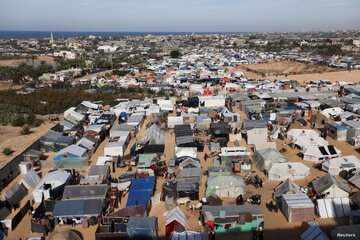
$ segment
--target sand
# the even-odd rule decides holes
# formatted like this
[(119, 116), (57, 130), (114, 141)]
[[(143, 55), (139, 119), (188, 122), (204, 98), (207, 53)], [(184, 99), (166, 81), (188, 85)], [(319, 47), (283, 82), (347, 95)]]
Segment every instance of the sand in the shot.
[(20, 130), (21, 132), (21, 127), (14, 127), (9, 125), (5, 126), (0, 125), (0, 149), (2, 153), (4, 148), (11, 148), (14, 152), (12, 156), (5, 156), (4, 154), (0, 153), (0, 166), (3, 166), (5, 164), (15, 156), (19, 154), (37, 139), (43, 135), (52, 127), (57, 123), (45, 121), (42, 125), (36, 128), (31, 129), (32, 133), (28, 135), (21, 135)]

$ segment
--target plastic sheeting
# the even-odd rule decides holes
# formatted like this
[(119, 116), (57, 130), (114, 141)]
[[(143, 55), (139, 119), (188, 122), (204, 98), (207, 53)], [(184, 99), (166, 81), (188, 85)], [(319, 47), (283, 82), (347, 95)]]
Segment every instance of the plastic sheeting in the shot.
[(146, 218), (130, 218), (128, 223), (127, 226), (127, 232), (130, 239), (139, 239), (148, 240), (157, 239), (157, 221), (156, 217), (148, 217)]
[(209, 176), (207, 183), (206, 196), (207, 197), (211, 196), (211, 195), (215, 194), (220, 197), (230, 197), (235, 198), (241, 194), (245, 194), (245, 190), (244, 186), (245, 186), (244, 180), (242, 177), (234, 175), (219, 175), (217, 176)]
[(286, 158), (275, 149), (271, 148), (267, 148), (255, 152), (255, 153), (253, 156), (253, 161), (258, 165), (261, 170), (265, 170), (269, 171), (271, 167), (274, 163), (281, 163), (288, 162), (288, 159)]
[(335, 198), (331, 199), (319, 199), (317, 200), (318, 206), (318, 213), (321, 218), (336, 218), (340, 217), (349, 216), (351, 211), (350, 208), (349, 198)]
[(38, 185), (40, 181), (40, 177), (39, 176), (35, 171), (34, 169), (30, 169), (24, 176), (21, 182), (29, 191), (33, 190)]

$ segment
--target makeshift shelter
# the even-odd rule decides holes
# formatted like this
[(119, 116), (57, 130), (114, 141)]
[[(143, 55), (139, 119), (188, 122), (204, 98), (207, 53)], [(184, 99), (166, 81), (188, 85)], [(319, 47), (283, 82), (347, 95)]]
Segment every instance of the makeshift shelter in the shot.
[(55, 204), (53, 211), (53, 217), (58, 219), (61, 218), (70, 219), (77, 218), (81, 219), (101, 216), (102, 214), (103, 204), (103, 200), (99, 199), (79, 199), (75, 200), (66, 200), (56, 201)]
[(187, 158), (179, 163), (179, 169), (182, 170), (188, 168), (199, 168), (200, 170), (201, 166), (200, 162), (190, 157), (187, 157)]
[(23, 154), (24, 161), (27, 162), (36, 162), (42, 159), (43, 155), (43, 153), (44, 152), (33, 149), (31, 149), (27, 151)]
[(23, 177), (23, 180), (22, 178), (21, 183), (29, 190), (27, 191), (32, 191), (38, 185), (40, 181), (40, 177), (39, 176), (35, 171), (34, 169), (30, 169)]
[(292, 139), (292, 147), (298, 146), (300, 149), (308, 149), (314, 147), (323, 147), (328, 145), (328, 141), (327, 141), (323, 138), (318, 136), (314, 137), (305, 136), (302, 136)]
[(110, 214), (104, 217), (104, 223), (111, 223), (112, 219), (113, 220), (118, 223), (117, 219), (122, 220), (125, 218), (136, 217), (146, 217), (148, 216), (148, 212), (147, 211), (146, 206), (129, 206), (131, 207), (126, 207)]
[(298, 180), (303, 179), (310, 174), (310, 168), (308, 167), (302, 163), (296, 162), (288, 162), (284, 163), (273, 163), (267, 173), (269, 180), (282, 181), (287, 180), (285, 179)]
[(254, 151), (257, 151), (262, 150), (266, 148), (270, 148), (277, 149), (276, 144), (276, 142), (266, 142), (258, 141), (260, 142), (255, 142), (254, 145)]
[(253, 128), (255, 129), (247, 130), (246, 135), (246, 139), (248, 144), (253, 144), (261, 142), (264, 143), (268, 141), (268, 129), (266, 128)]
[(343, 198), (322, 199), (317, 199), (317, 209), (318, 215), (322, 218), (337, 218), (347, 216), (351, 215), (350, 214), (350, 204), (348, 196)]
[(172, 210), (166, 215), (165, 234), (166, 238), (170, 236), (172, 232), (182, 232), (185, 230), (186, 222), (186, 218), (185, 214), (181, 211), (179, 207), (177, 207)]
[(216, 234), (230, 233), (243, 232), (249, 232), (254, 229), (256, 229), (264, 224), (264, 215), (258, 205), (242, 205), (220, 206), (208, 206), (204, 205), (202, 211), (202, 215), (204, 220), (204, 224), (208, 226), (212, 230), (216, 232)]
[(290, 179), (288, 178), (283, 182), (278, 185), (274, 190), (273, 197), (275, 199), (282, 198), (280, 197), (284, 194), (288, 195), (293, 194), (300, 194), (303, 192), (299, 189), (301, 188)]
[(145, 206), (149, 207), (150, 205), (150, 198), (153, 194), (155, 185), (155, 177), (153, 176), (149, 176), (151, 177), (137, 178), (133, 179), (129, 190), (129, 193), (127, 202), (126, 207), (131, 206)]
[(106, 198), (109, 187), (109, 186), (105, 184), (100, 184), (102, 185), (69, 185), (65, 186), (62, 199), (64, 200), (69, 199), (104, 199)]
[(347, 140), (347, 136), (348, 128), (342, 125), (337, 124), (337, 123), (326, 122), (325, 124), (325, 128), (328, 136), (334, 139), (335, 140)]
[(184, 124), (184, 120), (182, 116), (170, 116), (166, 119), (168, 120), (167, 123), (168, 128), (173, 128), (177, 125), (179, 125)]
[(18, 183), (14, 183), (14, 185), (4, 192), (1, 197), (1, 201), (6, 201), (12, 208), (18, 206), (23, 198), (27, 195), (27, 191), (25, 187), (22, 185)]
[(276, 163), (284, 163), (288, 162), (288, 159), (283, 156), (280, 152), (275, 149), (271, 148), (267, 148), (255, 152), (253, 156), (253, 162), (259, 166), (260, 170), (264, 170), (268, 171), (270, 170), (272, 165)]
[(289, 130), (287, 133), (287, 137), (289, 140), (293, 140), (297, 138), (302, 137), (313, 138), (320, 137), (320, 135), (316, 130), (310, 129), (294, 129), (296, 128)]
[(164, 140), (165, 132), (159, 128), (156, 124), (152, 124), (145, 132), (145, 135), (143, 140), (141, 141), (151, 145), (154, 144), (164, 144)]
[(135, 239), (152, 240), (156, 240), (158, 236), (157, 235), (157, 228), (158, 230), (157, 223), (157, 218), (155, 217), (143, 217), (139, 218), (130, 218), (127, 224), (127, 230), (126, 230), (130, 239)]
[(360, 170), (360, 161), (356, 156), (352, 155), (348, 156), (340, 157), (325, 161), (322, 165), (322, 170), (329, 173), (333, 175), (339, 175), (340, 172), (344, 170), (348, 171), (351, 170), (355, 169), (356, 171)]
[(300, 235), (300, 240), (329, 240), (329, 239), (325, 233), (320, 229), (319, 225), (310, 225), (308, 229)]
[(178, 175), (178, 179), (188, 179), (190, 178), (195, 180), (193, 181), (198, 180), (200, 183), (201, 181), (201, 177), (202, 173), (200, 168), (187, 168), (180, 170)]
[(199, 199), (199, 195), (200, 183), (198, 179), (190, 178), (179, 178), (177, 179), (176, 180), (176, 189), (179, 198), (185, 197), (189, 197), (192, 200), (197, 200)]
[(47, 199), (53, 196), (57, 196), (61, 195), (62, 192), (65, 185), (70, 181), (71, 175), (69, 172), (61, 170), (55, 170), (57, 171), (50, 172), (46, 175), (45, 176), (35, 188), (33, 192), (33, 195), (35, 202), (39, 203), (43, 201), (43, 199)]
[(62, 133), (51, 130), (49, 130), (46, 134), (39, 138), (40, 146), (40, 150), (46, 152), (54, 152), (58, 151), (67, 146), (69, 146), (74, 143), (76, 141), (75, 137), (71, 136), (63, 136), (63, 134)]
[(57, 161), (65, 159), (73, 159), (80, 158), (88, 156), (87, 155), (88, 150), (79, 146), (75, 145), (71, 145), (69, 146), (64, 148), (59, 151), (53, 158)]
[(185, 147), (183, 148), (179, 147), (175, 147), (174, 156), (175, 160), (175, 164), (177, 165), (182, 161), (186, 159), (181, 157), (190, 157), (194, 159), (198, 158), (197, 157), (197, 148), (195, 147)]
[(118, 156), (122, 157), (123, 156), (127, 146), (128, 142), (128, 136), (121, 136), (123, 137), (117, 136), (119, 137), (110, 138), (108, 143), (105, 145), (104, 150), (104, 155), (107, 156), (113, 156), (118, 157)]
[(207, 185), (206, 192), (205, 196), (208, 197), (214, 194), (215, 194), (221, 198), (224, 197), (236, 198), (238, 196), (245, 193), (245, 183), (243, 178), (239, 176), (235, 175), (227, 175), (229, 174), (223, 175), (211, 174), (208, 179), (207, 181)]
[(313, 220), (315, 215), (315, 207), (313, 203), (309, 198), (307, 195), (302, 193), (303, 194), (283, 194), (281, 199), (281, 203), (282, 211), (289, 222), (307, 222)]
[(194, 147), (193, 133), (189, 124), (184, 124), (186, 125), (175, 125), (175, 141), (177, 146), (180, 147)]
[(339, 157), (341, 155), (341, 151), (333, 146), (334, 145), (329, 145), (325, 146), (305, 146), (301, 152), (304, 160), (316, 162), (321, 161), (328, 159), (331, 159)]
[(351, 190), (349, 186), (344, 182), (338, 179), (334, 176), (329, 173), (313, 181), (312, 184), (317, 195), (319, 196), (323, 196), (326, 198), (339, 198), (348, 197)]

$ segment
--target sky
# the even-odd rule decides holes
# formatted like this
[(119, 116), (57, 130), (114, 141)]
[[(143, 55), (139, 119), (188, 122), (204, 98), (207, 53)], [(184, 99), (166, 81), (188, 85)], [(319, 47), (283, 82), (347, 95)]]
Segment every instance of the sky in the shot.
[(349, 29), (360, 29), (360, 0), (0, 0), (0, 30), (39, 31), (108, 31), (149, 32), (256, 32), (323, 31)]

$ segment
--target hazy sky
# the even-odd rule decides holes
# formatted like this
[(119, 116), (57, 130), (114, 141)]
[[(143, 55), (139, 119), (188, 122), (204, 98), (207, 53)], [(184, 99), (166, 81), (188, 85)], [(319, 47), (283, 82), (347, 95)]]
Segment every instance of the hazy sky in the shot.
[(278, 31), (336, 30), (341, 29), (360, 29), (360, 0), (126, 0), (0, 0), (0, 30), (90, 31), (171, 31), (196, 32), (194, 31), (231, 32)]

